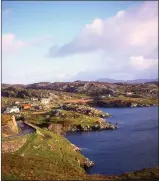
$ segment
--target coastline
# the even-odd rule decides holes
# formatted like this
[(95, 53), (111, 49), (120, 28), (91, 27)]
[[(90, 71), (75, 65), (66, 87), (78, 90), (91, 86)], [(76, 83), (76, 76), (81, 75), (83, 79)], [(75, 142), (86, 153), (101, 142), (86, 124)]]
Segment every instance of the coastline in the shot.
[[(82, 161), (81, 163), (80, 159), (77, 159), (77, 163), (79, 163), (81, 168), (86, 172), (86, 174), (85, 178), (94, 180), (96, 178), (100, 180), (104, 180), (113, 179), (117, 180), (120, 179), (133, 179), (138, 177), (141, 178), (159, 178), (155, 174), (158, 169), (157, 167), (153, 168), (147, 168), (137, 171), (131, 172), (120, 174), (111, 174), (107, 175), (103, 174), (89, 174), (87, 173), (87, 169), (92, 167), (92, 166), (97, 163), (90, 161), (89, 158), (85, 157), (81, 149), (69, 141), (72, 148), (71, 149), (75, 152), (81, 152), (79, 153), (84, 159), (83, 163)], [(48, 132), (45, 137), (45, 131), (42, 129), (37, 127), (39, 131), (36, 132), (36, 134), (44, 139), (49, 139), (49, 136), (47, 136), (49, 132)], [(65, 135), (58, 135), (62, 138), (63, 137), (67, 139), (68, 142), (68, 139), (66, 138), (67, 134), (72, 133), (73, 132), (66, 132), (68, 133)], [(88, 132), (97, 131), (102, 131), (97, 129), (98, 130), (83, 130), (86, 131), (90, 131)], [(154, 174), (155, 176), (150, 175), (152, 174), (150, 173), (155, 172)], [(78, 131), (78, 132), (82, 130), (75, 130), (74, 133)], [(136, 176), (136, 172), (138, 175), (140, 176)], [(97, 106), (96, 109), (98, 109)], [(35, 126), (34, 127), (35, 129)]]
[[(144, 169), (147, 170), (145, 169), (150, 169), (151, 170), (152, 168), (152, 171), (154, 167), (150, 168), (152, 167), (142, 167), (144, 168), (134, 170), (134, 171), (126, 173), (118, 174), (113, 174), (115, 175), (110, 174), (108, 175), (115, 176), (119, 177), (117, 176), (121, 177), (125, 177), (125, 175), (128, 175), (132, 173), (132, 175), (138, 172), (139, 174), (141, 170), (141, 174)], [(135, 107), (138, 108), (145, 108), (149, 106), (146, 106), (144, 107)], [(150, 106), (151, 107), (159, 107), (155, 105), (156, 106)], [(97, 109), (99, 108), (97, 107), (93, 107)], [(71, 133), (71, 131), (69, 134), (70, 137)], [(75, 134), (77, 133), (73, 133), (73, 135)], [(131, 108), (126, 107), (129, 109)], [(94, 162), (95, 164), (97, 163), (95, 162)], [(103, 176), (105, 175), (103, 174), (102, 174)], [(76, 137), (79, 138), (81, 137)], [(156, 164), (156, 166), (155, 169), (157, 166)], [(93, 174), (92, 172), (91, 175)], [(108, 176), (107, 174), (106, 176)]]

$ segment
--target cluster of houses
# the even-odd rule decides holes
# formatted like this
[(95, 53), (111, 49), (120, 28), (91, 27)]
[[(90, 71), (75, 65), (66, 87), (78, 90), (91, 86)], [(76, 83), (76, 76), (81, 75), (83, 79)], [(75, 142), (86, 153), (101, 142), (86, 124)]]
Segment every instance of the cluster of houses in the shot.
[(49, 98), (40, 98), (42, 99), (34, 98), (29, 99), (31, 100), (26, 100), (23, 102), (19, 102), (17, 101), (13, 104), (15, 105), (11, 107), (7, 107), (5, 111), (4, 112), (5, 114), (14, 113), (20, 113), (20, 111), (25, 110), (38, 110), (42, 107), (40, 106), (44, 106), (50, 103), (51, 99)]
[(10, 113), (20, 113), (20, 111), (19, 107), (15, 106), (14, 106), (10, 108), (8, 108), (3, 112), (7, 114)]
[(15, 105), (11, 107), (7, 107), (5, 111), (4, 112), (5, 114), (12, 113), (20, 113), (21, 110), (29, 110), (31, 108), (31, 104), (21, 104), (17, 105), (15, 107)]

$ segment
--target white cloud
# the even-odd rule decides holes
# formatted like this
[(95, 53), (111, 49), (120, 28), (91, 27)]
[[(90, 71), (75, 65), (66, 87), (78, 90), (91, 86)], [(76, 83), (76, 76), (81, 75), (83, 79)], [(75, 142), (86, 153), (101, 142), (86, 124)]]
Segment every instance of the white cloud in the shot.
[(94, 20), (92, 24), (85, 25), (87, 26), (85, 27), (88, 31), (92, 31), (92, 33), (96, 33), (98, 35), (102, 35), (103, 31), (103, 27), (104, 29), (103, 25), (103, 21), (100, 19), (98, 18)]
[(6, 54), (9, 54), (15, 52), (21, 48), (21, 47), (25, 46), (25, 42), (17, 39), (14, 34), (10, 33), (8, 34), (2, 34), (2, 55), (3, 53), (5, 57)]
[[(158, 65), (158, 50), (158, 30), (158, 1), (145, 1), (139, 6), (138, 6), (117, 12), (115, 16), (105, 19), (95, 18), (91, 24), (88, 24), (84, 27), (79, 35), (69, 43), (55, 49), (51, 48), (50, 49), (49, 53), (51, 57), (60, 57), (71, 56), (75, 54), (83, 54), (98, 53), (99, 56), (97, 56), (96, 63), (94, 63), (96, 70), (94, 70), (94, 74), (98, 74), (100, 68), (104, 72), (119, 75), (121, 75), (124, 71), (126, 75), (131, 74), (140, 73), (137, 71), (143, 71), (143, 70), (151, 68), (151, 72), (154, 67)], [(107, 57), (111, 57), (114, 61), (108, 60)], [(103, 55), (101, 61), (101, 51)], [(90, 58), (90, 63), (92, 66), (92, 61)], [(156, 69), (153, 70), (156, 71)], [(93, 75), (93, 73), (90, 74)]]
[(97, 18), (90, 24), (86, 25), (78, 36), (71, 42), (61, 47), (53, 54), (54, 50), (50, 49), (50, 55), (57, 56), (63, 56), (81, 53), (86, 53), (91, 51), (100, 50), (114, 54), (124, 54), (129, 56), (129, 57), (135, 54), (142, 54), (143, 56), (152, 51), (158, 46), (158, 10), (157, 1), (151, 2), (145, 2), (139, 7), (131, 9), (119, 11), (115, 16), (105, 20)]
[(125, 12), (126, 11), (122, 10), (118, 12), (117, 12), (116, 16), (119, 18), (123, 17), (125, 13)]
[(130, 36), (130, 45), (140, 46), (144, 46), (146, 45), (147, 47), (148, 43), (152, 43), (150, 45), (154, 44), (156, 42), (158, 34), (158, 19), (156, 16), (156, 18), (149, 20), (148, 20), (145, 22), (139, 25), (135, 28), (134, 29), (131, 35)]
[(17, 53), (21, 48), (28, 47), (38, 46), (53, 40), (53, 37), (51, 36), (44, 36), (32, 39), (33, 40), (26, 41), (19, 39), (15, 36), (16, 35), (12, 33), (8, 33), (6, 34), (2, 34), (2, 53), (3, 57), (5, 57), (14, 54), (12, 53)]
[[(71, 79), (95, 80), (99, 78), (129, 79), (138, 78), (149, 78), (157, 76), (158, 54), (158, 2), (152, 1), (144, 1), (140, 6), (117, 12), (114, 16), (107, 19), (103, 19), (95, 17), (92, 23), (85, 25), (79, 34), (70, 42), (60, 47), (57, 45), (52, 46), (48, 52), (49, 56), (54, 58), (52, 62), (45, 56), (45, 60), (39, 65), (39, 59), (36, 61), (32, 54), (26, 55), (25, 63), (25, 72), (23, 68), (21, 73), (14, 68), (12, 67), (16, 67), (23, 56), (19, 56), (19, 60), (10, 68), (11, 71), (5, 71), (5, 77), (12, 80), (9, 81), (20, 81), (24, 80), (26, 82), (31, 81), (35, 82), (40, 81), (64, 81)], [(16, 52), (16, 57), (17, 57), (17, 52), (22, 49), (42, 45), (49, 41), (52, 41), (52, 37), (48, 36), (40, 37), (36, 37), (33, 39), (25, 41), (16, 36), (12, 33), (2, 35), (2, 43), (3, 57), (6, 56), (11, 55)], [(15, 58), (8, 59), (8, 64), (2, 65), (10, 65), (10, 60), (13, 60), (17, 58)], [(15, 77), (11, 75), (17, 74), (17, 71), (19, 76)], [(38, 66), (39, 70), (35, 71)], [(29, 68), (29, 75), (27, 68)], [(29, 60), (31, 64), (28, 64)]]
[(131, 57), (130, 58), (130, 59), (132, 66), (138, 70), (142, 70), (150, 68), (154, 66), (157, 66), (158, 64), (158, 60), (156, 59), (146, 59), (142, 56), (135, 56), (137, 57), (133, 56)]

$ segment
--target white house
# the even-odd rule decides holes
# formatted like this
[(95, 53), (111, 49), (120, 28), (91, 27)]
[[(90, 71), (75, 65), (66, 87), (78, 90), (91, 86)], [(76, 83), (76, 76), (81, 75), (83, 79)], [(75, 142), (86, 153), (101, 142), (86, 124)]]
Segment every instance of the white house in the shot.
[(31, 98), (32, 101), (38, 101), (38, 98), (32, 97), (34, 98)]
[(48, 98), (42, 98), (40, 102), (45, 105), (49, 103), (50, 101), (50, 99)]
[(126, 95), (132, 95), (134, 93), (130, 92), (127, 92)]
[(109, 94), (105, 96), (101, 96), (101, 98), (104, 98), (102, 99), (109, 97), (110, 99), (111, 95), (112, 94)]
[(7, 108), (4, 113), (8, 113), (6, 114), (11, 113), (19, 113), (20, 111), (18, 107), (16, 106), (11, 107), (13, 108)]

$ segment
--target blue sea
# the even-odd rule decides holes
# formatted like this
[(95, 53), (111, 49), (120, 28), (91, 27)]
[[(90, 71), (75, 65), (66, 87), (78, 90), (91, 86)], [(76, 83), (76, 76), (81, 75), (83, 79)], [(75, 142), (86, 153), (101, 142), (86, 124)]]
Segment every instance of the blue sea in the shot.
[(119, 128), (115, 130), (109, 130), (90, 132), (85, 132), (69, 133), (66, 138), (76, 145), (83, 149), (83, 154), (91, 160), (95, 162), (94, 166), (88, 170), (88, 174), (104, 174), (108, 175), (117, 174), (121, 174), (130, 171), (134, 171), (139, 170), (145, 168), (153, 167), (158, 165), (158, 107), (143, 107), (139, 108), (97, 108), (105, 112), (111, 113), (113, 116), (107, 119), (107, 121), (111, 121), (112, 123), (119, 122)]

